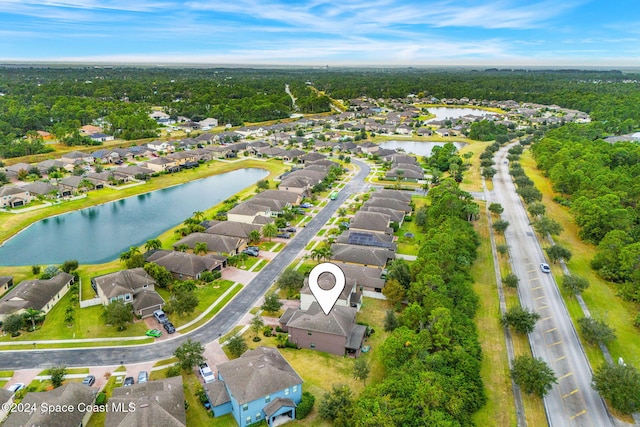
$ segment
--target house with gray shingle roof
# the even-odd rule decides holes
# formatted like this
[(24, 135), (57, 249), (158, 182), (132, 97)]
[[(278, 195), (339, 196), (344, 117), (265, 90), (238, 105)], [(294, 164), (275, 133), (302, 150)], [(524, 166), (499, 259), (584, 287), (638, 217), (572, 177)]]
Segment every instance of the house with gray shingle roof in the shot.
[(228, 236), (233, 236), (248, 239), (251, 231), (256, 230), (261, 231), (262, 225), (258, 224), (254, 224), (232, 221), (208, 221), (208, 228), (204, 231), (207, 233)]
[(232, 236), (226, 236), (201, 232), (195, 232), (184, 237), (175, 243), (172, 247), (176, 248), (181, 245), (186, 244), (191, 249), (195, 248), (196, 243), (206, 243), (208, 252), (214, 252), (219, 254), (232, 255), (237, 255), (246, 245), (248, 239)]
[[(52, 390), (44, 392), (27, 392), (21, 403), (26, 408), (37, 408), (37, 410), (13, 411), (2, 425), (10, 427), (35, 426), (60, 427), (86, 426), (92, 414), (90, 410), (81, 411), (77, 408), (90, 408), (94, 403), (97, 390), (78, 382), (70, 382)], [(47, 408), (64, 407), (72, 407), (73, 411), (40, 411), (44, 404)]]
[(44, 279), (26, 280), (21, 282), (5, 295), (0, 301), (0, 321), (9, 315), (16, 313), (21, 313), (30, 308), (48, 313), (59, 300), (67, 293), (74, 281), (74, 276), (63, 272), (49, 279)]
[(183, 382), (181, 376), (177, 376), (130, 386), (115, 388), (109, 401), (110, 407), (135, 408), (135, 410), (108, 411), (105, 421), (105, 427), (182, 427), (187, 425)]
[(251, 424), (265, 420), (269, 426), (280, 425), (295, 418), (296, 407), (302, 397), (302, 379), (283, 357), (277, 349), (262, 346), (253, 350), (249, 350), (240, 357), (225, 363), (218, 365), (218, 381), (204, 385), (204, 389), (209, 399), (215, 417), (231, 413), (240, 427), (245, 427)]
[(287, 320), (284, 324), (282, 317), (279, 321), (282, 328), (288, 332), (290, 341), (297, 344), (301, 348), (313, 349), (342, 356), (347, 355), (353, 357), (358, 357), (365, 338), (366, 326), (355, 324), (357, 309), (352, 307), (346, 307), (339, 305), (334, 306), (328, 315), (324, 314), (317, 302), (313, 302), (307, 310), (298, 310), (293, 313), (285, 313)]
[(332, 254), (332, 260), (344, 262), (344, 263), (359, 264), (367, 266), (376, 266), (383, 267), (391, 260), (395, 258), (395, 250), (388, 248), (384, 248), (347, 244), (336, 243), (331, 246)]
[(30, 192), (26, 189), (13, 185), (5, 185), (0, 188), (0, 207), (5, 208), (7, 207), (14, 208), (26, 205), (34, 199)]
[(226, 263), (226, 257), (220, 257), (210, 254), (203, 256), (176, 251), (160, 250), (155, 250), (148, 254), (145, 261), (153, 262), (166, 268), (172, 274), (175, 279), (184, 280), (188, 280), (199, 279), (201, 274), (206, 271), (221, 270)]
[(131, 303), (135, 313), (142, 317), (147, 317), (152, 315), (155, 310), (161, 309), (165, 301), (155, 290), (155, 281), (142, 267), (131, 269), (123, 270), (91, 278), (92, 286), (98, 295), (103, 305), (107, 306), (112, 302), (120, 300), (126, 303)]
[(393, 234), (393, 230), (390, 226), (390, 220), (389, 216), (381, 213), (371, 212), (361, 210), (356, 213), (350, 224), (350, 230), (361, 231), (372, 231), (379, 232), (391, 235)]

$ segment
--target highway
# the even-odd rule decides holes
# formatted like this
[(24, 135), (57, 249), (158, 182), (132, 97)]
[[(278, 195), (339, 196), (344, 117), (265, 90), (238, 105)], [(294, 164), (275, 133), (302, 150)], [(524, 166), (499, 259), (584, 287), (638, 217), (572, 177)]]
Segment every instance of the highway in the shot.
[[(230, 331), (244, 314), (249, 311), (288, 265), (291, 264), (312, 238), (351, 194), (365, 191), (369, 185), (364, 181), (370, 170), (369, 166), (359, 160), (352, 160), (359, 168), (356, 174), (339, 193), (338, 197), (335, 201), (331, 201), (289, 241), (285, 247), (257, 275), (253, 280), (240, 291), (236, 297), (205, 325), (193, 331), (169, 340), (148, 344), (127, 346), (73, 349), (56, 349), (3, 351), (0, 360), (0, 369), (13, 370), (64, 365), (70, 367), (108, 366), (112, 365), (137, 363), (162, 359), (172, 356), (175, 349), (189, 338), (204, 344), (211, 342)], [(82, 316), (82, 309), (77, 315)]]
[(553, 427), (572, 426), (589, 426), (602, 427), (614, 425), (599, 394), (591, 388), (592, 371), (560, 294), (556, 283), (552, 274), (542, 273), (539, 263), (546, 262), (542, 249), (530, 224), (524, 206), (515, 191), (515, 186), (508, 173), (507, 152), (511, 145), (501, 148), (494, 158), (498, 172), (493, 179), (494, 190), (489, 193), (489, 202), (500, 203), (505, 210), (501, 217), (510, 224), (505, 234), (511, 258), (511, 268), (520, 280), (518, 290), (522, 306), (535, 310), (541, 316), (529, 338), (534, 356), (542, 358), (555, 372), (558, 382), (544, 399), (549, 425)]

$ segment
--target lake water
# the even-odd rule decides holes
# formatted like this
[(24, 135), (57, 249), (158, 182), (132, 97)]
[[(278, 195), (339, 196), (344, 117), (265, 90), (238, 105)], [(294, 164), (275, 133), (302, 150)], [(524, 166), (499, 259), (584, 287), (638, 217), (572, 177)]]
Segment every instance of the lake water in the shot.
[(435, 114), (436, 117), (431, 119), (427, 120), (427, 122), (434, 120), (457, 119), (457, 118), (469, 115), (479, 117), (496, 114), (488, 111), (479, 109), (463, 108), (439, 107), (431, 107), (427, 109), (430, 114)]
[[(402, 149), (406, 152), (420, 156), (430, 156), (434, 146), (443, 146), (445, 142), (414, 141), (408, 140), (389, 140), (381, 143), (380, 146), (387, 149)], [(452, 142), (459, 149), (467, 144), (461, 142)]]
[(254, 168), (246, 168), (127, 198), (45, 219), (37, 222), (7, 241), (0, 249), (0, 265), (39, 265), (58, 264), (70, 259), (76, 259), (82, 264), (103, 263), (117, 258), (121, 252), (132, 246), (138, 246), (182, 222), (196, 211), (203, 211), (231, 196), (268, 175), (266, 170)]

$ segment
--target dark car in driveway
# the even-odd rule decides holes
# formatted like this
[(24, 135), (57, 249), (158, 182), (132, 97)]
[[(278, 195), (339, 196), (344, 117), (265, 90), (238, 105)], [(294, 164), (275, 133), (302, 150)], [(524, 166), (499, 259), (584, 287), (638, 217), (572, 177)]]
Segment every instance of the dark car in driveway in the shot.
[(243, 253), (250, 256), (257, 257), (259, 254), (259, 249), (255, 249), (247, 248), (242, 251), (242, 253)]
[(291, 236), (291, 234), (287, 232), (283, 232), (278, 234), (275, 236), (279, 238), (289, 239)]
[(130, 386), (134, 384), (135, 382), (134, 378), (132, 377), (126, 377), (124, 381), (123, 386)]
[(176, 330), (174, 326), (171, 322), (166, 322), (168, 323), (163, 324), (164, 329), (166, 330), (168, 334), (173, 334)]

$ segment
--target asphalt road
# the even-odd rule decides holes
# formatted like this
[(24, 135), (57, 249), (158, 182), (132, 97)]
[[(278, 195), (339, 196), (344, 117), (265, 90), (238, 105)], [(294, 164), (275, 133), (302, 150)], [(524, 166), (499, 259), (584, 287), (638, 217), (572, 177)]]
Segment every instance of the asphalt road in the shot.
[(534, 331), (529, 336), (533, 354), (543, 359), (555, 372), (558, 382), (544, 399), (545, 408), (550, 426), (554, 427), (567, 426), (593, 426), (600, 427), (611, 426), (612, 422), (601, 398), (591, 387), (592, 372), (553, 276), (542, 272), (539, 265), (546, 261), (542, 249), (530, 224), (524, 207), (515, 191), (515, 186), (508, 174), (507, 153), (509, 147), (503, 147), (495, 156), (496, 168), (498, 172), (493, 179), (494, 189), (490, 194), (490, 202), (500, 203), (504, 209), (502, 218), (510, 223), (505, 235), (511, 256), (511, 266), (513, 271), (520, 279), (518, 290), (522, 306), (535, 310), (540, 316)]
[(150, 344), (118, 347), (71, 349), (3, 351), (0, 360), (0, 370), (38, 368), (60, 365), (70, 367), (79, 366), (83, 367), (138, 363), (166, 358), (171, 356), (176, 348), (189, 338), (204, 344), (213, 341), (229, 331), (245, 313), (249, 311), (288, 265), (292, 263), (298, 254), (351, 194), (364, 191), (369, 185), (364, 181), (370, 170), (369, 166), (357, 160), (352, 160), (360, 168), (356, 175), (340, 191), (336, 201), (331, 201), (289, 241), (285, 247), (257, 275), (248, 285), (213, 318), (201, 328), (173, 339)]

